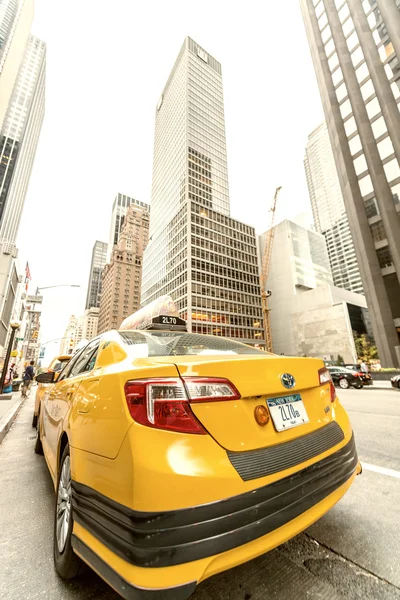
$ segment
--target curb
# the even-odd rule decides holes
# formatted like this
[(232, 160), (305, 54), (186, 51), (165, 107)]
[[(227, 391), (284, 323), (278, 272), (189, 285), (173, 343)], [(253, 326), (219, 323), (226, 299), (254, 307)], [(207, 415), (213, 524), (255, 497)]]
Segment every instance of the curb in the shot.
[(21, 407), (24, 402), (24, 398), (20, 398), (18, 402), (12, 407), (10, 409), (6, 414), (0, 421), (0, 445), (7, 434), (18, 414)]

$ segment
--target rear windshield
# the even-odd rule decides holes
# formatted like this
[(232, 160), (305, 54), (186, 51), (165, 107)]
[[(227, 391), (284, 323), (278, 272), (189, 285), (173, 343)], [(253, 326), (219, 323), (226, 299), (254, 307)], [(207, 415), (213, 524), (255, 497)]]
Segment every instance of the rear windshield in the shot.
[(131, 346), (134, 353), (135, 357), (140, 358), (160, 356), (191, 355), (211, 356), (216, 355), (233, 355), (260, 354), (265, 355), (265, 353), (253, 347), (229, 340), (225, 338), (182, 332), (170, 332), (159, 331), (155, 332), (143, 331), (126, 331), (118, 332), (125, 344)]

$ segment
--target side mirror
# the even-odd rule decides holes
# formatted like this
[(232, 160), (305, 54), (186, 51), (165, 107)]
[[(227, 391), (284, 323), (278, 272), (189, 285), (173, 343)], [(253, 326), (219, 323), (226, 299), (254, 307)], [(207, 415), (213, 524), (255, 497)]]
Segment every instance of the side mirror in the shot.
[(36, 381), (39, 383), (45, 383), (43, 384), (53, 383), (55, 380), (55, 373), (53, 372), (45, 372), (36, 376)]

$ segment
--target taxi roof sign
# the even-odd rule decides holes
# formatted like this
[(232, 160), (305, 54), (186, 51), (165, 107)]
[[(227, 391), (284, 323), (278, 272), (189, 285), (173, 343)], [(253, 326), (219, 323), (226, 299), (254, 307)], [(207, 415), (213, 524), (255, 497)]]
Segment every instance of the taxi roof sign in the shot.
[(186, 323), (183, 319), (179, 318), (179, 314), (174, 302), (170, 296), (166, 295), (161, 297), (134, 313), (123, 321), (119, 329), (121, 331), (151, 329), (172, 329), (186, 331)]

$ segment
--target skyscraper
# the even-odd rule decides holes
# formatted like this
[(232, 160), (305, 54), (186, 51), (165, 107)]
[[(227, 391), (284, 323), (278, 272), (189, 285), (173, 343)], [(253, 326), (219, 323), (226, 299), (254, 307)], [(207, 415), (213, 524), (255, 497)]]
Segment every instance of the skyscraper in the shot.
[(34, 11), (33, 0), (1, 0), (0, 5), (0, 132), (2, 127), (21, 62), (23, 58), (29, 35)]
[(326, 123), (324, 122), (309, 135), (306, 149), (304, 162), (315, 226), (318, 232), (323, 233), (326, 240), (334, 285), (358, 293), (363, 293), (362, 282), (348, 220), (330, 142)]
[(164, 294), (171, 294), (192, 332), (210, 333), (243, 339), (249, 343), (259, 343), (263, 337), (256, 240), (254, 229), (231, 218), (230, 213), (226, 151), (222, 75), (221, 64), (188, 36), (183, 45), (157, 105), (154, 149), (150, 234), (150, 241), (144, 255), (142, 303), (146, 304)]
[(36, 37), (30, 35), (12, 94), (0, 139), (0, 241), (4, 244), (15, 245), (25, 199), (45, 111), (45, 69), (46, 45)]
[(111, 329), (117, 329), (125, 318), (138, 310), (140, 306), (140, 294), (142, 275), (143, 253), (148, 241), (149, 229), (149, 213), (145, 208), (132, 203), (124, 219), (124, 224), (118, 242), (113, 249), (110, 263), (105, 266), (103, 274), (102, 290), (98, 323), (98, 334)]
[(400, 93), (400, 23), (399, 0), (301, 0), (302, 9), (345, 205), (353, 239), (380, 359), (383, 366), (400, 365), (400, 202), (400, 115), (399, 111)]
[(85, 309), (89, 309), (93, 307), (98, 308), (100, 307), (100, 303), (102, 284), (102, 275), (104, 267), (106, 263), (107, 255), (107, 244), (100, 241), (96, 241), (92, 251), (92, 258), (91, 262), (88, 287)]
[(150, 209), (149, 205), (145, 203), (118, 192), (113, 204), (109, 238), (107, 254), (107, 261), (110, 260), (114, 246), (118, 243), (128, 209), (132, 204), (144, 209), (148, 212)]

